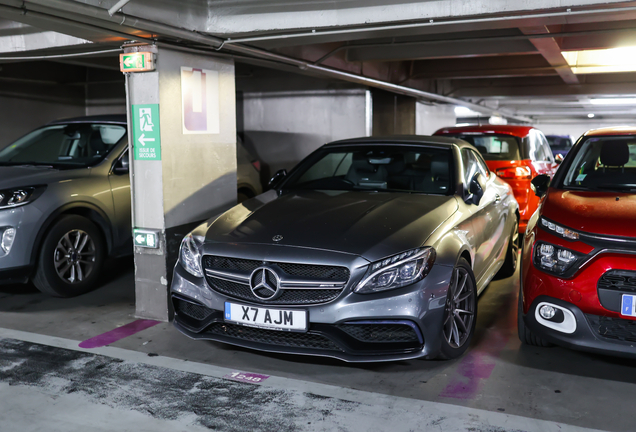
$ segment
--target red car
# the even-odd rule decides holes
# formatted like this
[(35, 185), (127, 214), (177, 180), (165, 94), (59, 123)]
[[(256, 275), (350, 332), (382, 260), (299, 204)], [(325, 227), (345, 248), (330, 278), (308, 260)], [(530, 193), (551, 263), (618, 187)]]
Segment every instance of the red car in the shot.
[(581, 350), (636, 357), (636, 127), (628, 128), (594, 129), (583, 135), (567, 156), (552, 181), (546, 176), (539, 176), (532, 181), (536, 194), (541, 197), (540, 207), (530, 220), (523, 244), (518, 321), (519, 336), (523, 343), (542, 346), (552, 343)]
[(443, 128), (437, 131), (434, 135), (447, 135), (460, 138), (474, 145), (481, 153), (491, 171), (510, 184), (519, 205), (520, 216), (519, 233), (525, 233), (528, 221), (537, 208), (540, 199), (532, 193), (530, 182), (533, 178), (541, 174), (553, 175), (557, 167), (552, 151), (543, 133), (537, 129), (529, 126), (505, 125), (475, 125), (471, 126)]

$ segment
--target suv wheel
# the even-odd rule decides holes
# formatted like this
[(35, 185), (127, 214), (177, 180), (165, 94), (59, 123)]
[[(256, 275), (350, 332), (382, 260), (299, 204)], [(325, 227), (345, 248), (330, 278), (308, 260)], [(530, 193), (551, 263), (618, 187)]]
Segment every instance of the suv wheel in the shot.
[(523, 308), (522, 293), (520, 288), (518, 302), (518, 334), (519, 338), (523, 344), (534, 346), (543, 347), (549, 347), (553, 346), (553, 344), (534, 334), (527, 327), (523, 319)]
[(35, 276), (33, 282), (38, 289), (44, 293), (58, 297), (70, 297), (82, 294), (94, 289), (105, 259), (104, 242), (102, 234), (95, 224), (83, 217), (75, 215), (67, 215), (58, 220), (49, 230), (46, 234), (40, 250)]

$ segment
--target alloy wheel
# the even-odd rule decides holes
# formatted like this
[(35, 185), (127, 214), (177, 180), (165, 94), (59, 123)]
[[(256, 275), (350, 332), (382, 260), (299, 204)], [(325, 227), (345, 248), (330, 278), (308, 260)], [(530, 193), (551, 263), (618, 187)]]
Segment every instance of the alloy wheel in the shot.
[(94, 241), (85, 231), (79, 230), (71, 230), (64, 235), (59, 241), (54, 252), (54, 265), (58, 276), (66, 282), (73, 284), (80, 283), (90, 275), (94, 268), (96, 256), (96, 250)]
[(476, 299), (472, 279), (466, 268), (458, 267), (453, 270), (453, 274), (446, 303), (445, 320), (444, 318), (443, 332), (445, 339), (452, 348), (459, 348), (463, 346), (469, 338), (475, 317), (475, 305)]

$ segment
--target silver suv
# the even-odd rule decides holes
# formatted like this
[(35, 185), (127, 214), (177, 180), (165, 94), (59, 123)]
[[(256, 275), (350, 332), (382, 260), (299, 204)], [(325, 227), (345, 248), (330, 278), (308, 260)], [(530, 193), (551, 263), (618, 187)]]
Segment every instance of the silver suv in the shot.
[[(0, 283), (25, 283), (31, 280), (40, 291), (51, 295), (69, 298), (93, 289), (106, 257), (131, 254), (131, 205), (126, 117), (121, 115), (87, 117), (53, 122), (28, 134), (0, 151)], [(250, 161), (239, 160), (239, 183), (243, 189), (238, 192), (252, 196), (261, 192), (260, 184), (253, 182), (258, 176)], [(249, 173), (241, 178), (240, 171)]]

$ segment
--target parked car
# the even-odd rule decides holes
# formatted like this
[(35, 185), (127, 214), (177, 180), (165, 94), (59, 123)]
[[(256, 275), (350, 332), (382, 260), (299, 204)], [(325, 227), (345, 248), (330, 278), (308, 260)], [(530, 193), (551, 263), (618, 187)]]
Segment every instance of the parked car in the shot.
[(477, 314), (477, 297), (497, 273), (514, 274), (517, 260), (518, 207), (510, 186), (488, 171), (487, 166), (475, 148), (462, 140), (439, 137), (402, 136), (398, 137), (353, 139), (326, 144), (298, 164), (288, 176), (283, 170), (276, 174), (271, 190), (236, 207), (200, 226), (184, 238), (171, 287), (175, 327), (190, 338), (213, 340), (265, 351), (327, 356), (349, 361), (379, 361), (426, 357), (454, 358), (466, 351), (474, 331)]
[(575, 140), (571, 136), (567, 135), (546, 135), (546, 138), (552, 150), (554, 156), (560, 155), (564, 157), (570, 150), (574, 144)]
[[(113, 115), (78, 118), (53, 122), (26, 135), (0, 151), (0, 283), (24, 283), (31, 280), (38, 289), (47, 294), (64, 297), (74, 296), (94, 288), (106, 257), (132, 253), (131, 228), (131, 205), (126, 115)], [(239, 150), (238, 193), (253, 196), (262, 192), (260, 183), (242, 175), (250, 167), (257, 171)]]
[(543, 133), (537, 129), (529, 126), (505, 125), (475, 125), (462, 127), (451, 127), (438, 130), (435, 135), (451, 136), (465, 140), (476, 147), (486, 161), (488, 168), (511, 185), (520, 208), (520, 233), (525, 233), (528, 221), (537, 208), (539, 200), (532, 192), (530, 183), (533, 178), (541, 174), (553, 175), (558, 167), (549, 145)]
[(572, 149), (552, 181), (546, 176), (539, 176), (532, 181), (537, 194), (543, 200), (538, 212), (530, 220), (523, 248), (518, 320), (519, 337), (523, 343), (542, 346), (552, 343), (581, 350), (622, 355), (636, 356), (636, 201), (636, 127), (598, 129), (587, 132)]

